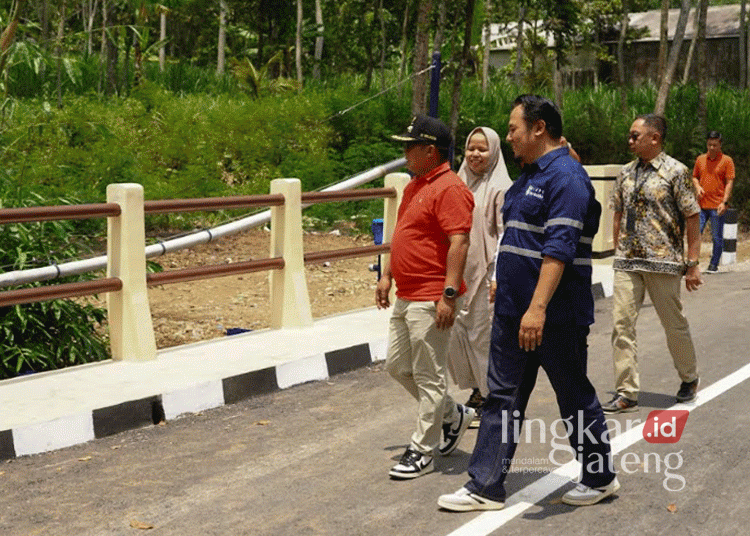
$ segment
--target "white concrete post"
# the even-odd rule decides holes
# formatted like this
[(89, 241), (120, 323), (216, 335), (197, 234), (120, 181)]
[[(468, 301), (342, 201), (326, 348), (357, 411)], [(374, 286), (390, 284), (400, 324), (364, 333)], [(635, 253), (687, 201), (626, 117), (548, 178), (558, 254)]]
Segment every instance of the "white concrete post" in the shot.
[(270, 282), (271, 328), (275, 329), (307, 326), (312, 325), (312, 316), (304, 266), (304, 255), (302, 231), (301, 185), (299, 179), (276, 179), (271, 181), (270, 194), (283, 194), (285, 198), (285, 205), (271, 207), (271, 234), (270, 257), (284, 257), (285, 267), (279, 270), (271, 270), (269, 277)]
[(138, 184), (110, 184), (107, 188), (107, 202), (120, 204), (121, 216), (108, 218), (107, 273), (107, 277), (117, 277), (122, 281), (123, 287), (121, 291), (107, 293), (107, 302), (112, 359), (117, 360), (142, 361), (156, 358), (156, 346), (146, 286), (145, 230), (144, 223), (144, 200), (143, 187)]
[[(394, 188), (396, 191), (396, 198), (384, 198), (383, 244), (391, 241), (395, 227), (398, 213), (398, 209), (402, 201), (404, 189), (411, 179), (410, 175), (406, 173), (390, 173), (385, 176), (384, 185), (387, 188)], [(381, 259), (383, 270), (390, 264), (390, 254), (383, 254)], [(390, 298), (392, 304), (395, 300), (395, 295), (396, 287), (394, 283), (391, 287)]]
[(599, 229), (593, 241), (592, 248), (594, 259), (599, 259), (610, 257), (614, 254), (613, 225), (613, 212), (609, 207), (609, 200), (614, 186), (615, 180), (619, 173), (622, 166), (618, 165), (598, 165), (594, 166), (584, 166), (591, 179), (597, 198), (602, 207), (599, 225)]

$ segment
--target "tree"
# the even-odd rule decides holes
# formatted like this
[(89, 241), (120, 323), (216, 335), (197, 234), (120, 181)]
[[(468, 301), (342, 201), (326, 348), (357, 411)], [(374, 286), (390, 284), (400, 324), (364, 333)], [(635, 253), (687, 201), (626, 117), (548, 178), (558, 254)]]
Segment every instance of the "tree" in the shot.
[(11, 8), (9, 12), (9, 22), (8, 24), (0, 36), (0, 74), (2, 74), (6, 63), (10, 46), (13, 42), (19, 23), (20, 17), (20, 13), (25, 4), (25, 0), (18, 0)]
[(217, 52), (217, 66), (216, 71), (219, 75), (224, 74), (225, 70), (226, 28), (226, 19), (228, 11), (228, 8), (226, 0), (219, 0), (219, 28)]
[(691, 40), (686, 61), (685, 66), (683, 73), (682, 81), (683, 85), (687, 84), (692, 66), (694, 55), (697, 39), (698, 28), (699, 22), (699, 18), (700, 11), (696, 10), (694, 14), (694, 23), (693, 36)]
[(488, 84), (489, 70), (491, 27), (491, 7), (490, 0), (485, 0), (484, 18), (482, 26), (482, 47), (483, 51), (482, 62), (482, 72), (481, 85), (483, 94), (486, 94)]
[(303, 14), (303, 4), (302, 0), (297, 0), (297, 19), (295, 41), (295, 54), (296, 76), (298, 84), (301, 86), (303, 82), (302, 61), (302, 36)]
[(747, 55), (746, 19), (746, 0), (742, 0), (741, 2), (739, 26), (739, 63), (740, 83), (740, 87), (743, 88), (747, 87), (748, 74)]
[(622, 12), (619, 36), (617, 46), (617, 63), (618, 87), (620, 98), (621, 109), (624, 115), (627, 111), (625, 68), (625, 60), (624, 51), (629, 21), (629, 0), (622, 0)]
[(523, 27), (526, 15), (526, 6), (523, 2), (519, 8), (518, 22), (516, 44), (516, 62), (514, 72), (514, 78), (517, 85), (521, 84), (523, 57)]
[(321, 0), (315, 0), (315, 10), (316, 32), (314, 57), (313, 78), (317, 80), (320, 79), (320, 66), (323, 54), (324, 36), (324, 29), (323, 16), (321, 4)]
[(425, 104), (427, 73), (421, 71), (425, 71), (429, 63), (428, 51), (429, 47), (429, 40), (430, 16), (432, 9), (432, 0), (418, 0), (418, 10), (413, 62), (414, 70), (412, 105), (411, 107), (414, 114), (425, 112)]
[(657, 70), (658, 74), (658, 82), (660, 86), (661, 84), (667, 64), (668, 44), (668, 24), (670, 1), (668, 0), (662, 0), (661, 5), (660, 30), (660, 43), (658, 59), (658, 66)]
[(158, 8), (160, 23), (160, 29), (159, 38), (160, 42), (159, 51), (159, 71), (164, 73), (166, 61), (166, 48), (165, 50), (167, 34), (167, 16), (168, 8), (163, 5), (159, 5)]
[(93, 54), (93, 27), (98, 5), (98, 0), (83, 0), (82, 7), (82, 15), (84, 27), (84, 31), (86, 35), (87, 53), (89, 56)]
[(698, 87), (699, 93), (697, 114), (698, 112), (699, 127), (701, 134), (705, 135), (707, 128), (707, 109), (706, 104), (707, 82), (707, 60), (706, 31), (708, 0), (700, 0), (699, 5), (699, 18), (698, 33), (697, 37), (698, 41)]
[(472, 30), (474, 18), (475, 0), (466, 0), (465, 11), (465, 23), (463, 45), (459, 66), (456, 70), (454, 77), (450, 122), (451, 135), (455, 138), (458, 125), (458, 117), (460, 105), (461, 86), (464, 72), (467, 68), (470, 57)]
[(64, 36), (65, 21), (66, 15), (66, 0), (62, 0), (62, 4), (60, 9), (56, 45), (56, 53), (57, 57), (56, 61), (57, 65), (57, 104), (60, 109), (63, 107), (62, 98), (62, 73), (63, 53), (63, 49), (62, 45)]
[(681, 50), (690, 9), (690, 0), (682, 0), (682, 5), (676, 29), (673, 43), (670, 51), (666, 70), (662, 78), (654, 110), (655, 114), (664, 115), (669, 92)]
[(579, 10), (574, 0), (558, 0), (547, 7), (547, 28), (554, 36), (554, 76), (555, 102), (562, 110), (563, 106), (563, 93), (561, 75), (561, 69), (567, 62), (566, 55), (574, 43), (579, 21)]

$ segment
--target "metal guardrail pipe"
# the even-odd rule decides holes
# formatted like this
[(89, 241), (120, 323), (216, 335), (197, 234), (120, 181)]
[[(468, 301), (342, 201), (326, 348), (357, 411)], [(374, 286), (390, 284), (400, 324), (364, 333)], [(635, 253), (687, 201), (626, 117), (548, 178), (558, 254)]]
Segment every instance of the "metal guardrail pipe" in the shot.
[(0, 210), (0, 224), (59, 220), (82, 219), (101, 217), (120, 216), (120, 209), (119, 205), (110, 203), (101, 203), (97, 204), (71, 205), (8, 208)]
[(172, 213), (198, 211), (221, 210), (262, 207), (284, 205), (284, 198), (280, 195), (256, 195), (252, 196), (241, 196), (214, 198), (178, 199), (170, 200), (144, 201), (144, 214)]
[(147, 277), (147, 286), (153, 286), (174, 283), (192, 281), (217, 277), (221, 277), (275, 269), (281, 269), (285, 267), (284, 259), (280, 257), (272, 258), (240, 262), (221, 265), (212, 265), (148, 274)]
[(326, 191), (302, 193), (301, 198), (302, 202), (307, 205), (328, 202), (360, 200), (388, 198), (396, 198), (396, 191), (392, 188), (372, 188), (374, 189), (351, 190), (336, 192), (337, 191), (330, 192)]
[(31, 303), (66, 298), (118, 291), (122, 289), (122, 281), (118, 278), (106, 278), (97, 280), (39, 287), (22, 289), (0, 292), (0, 307), (8, 306), (25, 303)]
[[(240, 232), (269, 222), (271, 218), (271, 211), (267, 210), (233, 222), (212, 229), (200, 231), (187, 236), (165, 241), (145, 248), (145, 256), (149, 259), (182, 249), (206, 243), (218, 238)], [(107, 260), (106, 255), (83, 260), (69, 262), (58, 265), (27, 270), (15, 271), (0, 274), (0, 287), (18, 285), (80, 274), (93, 271), (106, 269)], [(320, 192), (330, 192), (351, 189), (355, 188), (401, 168), (405, 165), (405, 158), (399, 158), (326, 188)]]
[(320, 252), (313, 252), (304, 254), (304, 260), (305, 264), (309, 264), (337, 260), (361, 257), (386, 253), (390, 253), (390, 243), (379, 245), (375, 245)]

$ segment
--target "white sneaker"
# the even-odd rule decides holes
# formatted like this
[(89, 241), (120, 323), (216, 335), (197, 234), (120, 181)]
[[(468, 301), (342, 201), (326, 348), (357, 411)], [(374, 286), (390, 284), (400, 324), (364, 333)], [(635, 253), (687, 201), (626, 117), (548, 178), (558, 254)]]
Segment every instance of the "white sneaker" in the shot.
[(561, 500), (566, 504), (577, 506), (593, 505), (616, 492), (620, 489), (620, 485), (616, 476), (608, 485), (598, 488), (592, 488), (579, 483), (574, 489), (564, 494)]
[(471, 492), (463, 486), (454, 493), (440, 496), (438, 500), (438, 505), (443, 508), (448, 510), (461, 512), (465, 511), (484, 510), (498, 510), (504, 508), (504, 502), (491, 500)]
[(457, 420), (451, 423), (443, 423), (443, 438), (438, 447), (438, 452), (442, 455), (448, 455), (456, 449), (462, 437), (475, 417), (476, 413), (474, 409), (464, 406), (456, 403), (456, 407), (458, 416)]

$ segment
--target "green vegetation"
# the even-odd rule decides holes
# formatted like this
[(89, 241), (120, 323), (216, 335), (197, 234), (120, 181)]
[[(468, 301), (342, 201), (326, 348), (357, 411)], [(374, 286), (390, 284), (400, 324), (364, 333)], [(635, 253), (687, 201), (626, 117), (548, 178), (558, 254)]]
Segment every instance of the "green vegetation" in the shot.
[[(0, 380), (26, 373), (57, 369), (73, 365), (102, 360), (109, 357), (108, 343), (102, 325), (106, 317), (105, 310), (80, 301), (56, 300), (47, 302), (0, 307)], [(62, 221), (5, 225), (0, 236), (0, 261), (3, 271), (17, 270), (55, 263), (88, 252), (90, 225), (86, 222)], [(0, 190), (3, 199), (17, 206), (32, 206), (50, 203), (39, 196), (12, 198), (19, 192), (2, 181)], [(73, 204), (74, 200), (56, 199), (53, 204)], [(81, 281), (92, 277), (67, 278), (64, 282)], [(39, 287), (40, 282), (26, 287)]]
[[(360, 79), (344, 76), (336, 81), (308, 85), (302, 92), (269, 94), (256, 97), (239, 89), (231, 95), (215, 87), (207, 93), (175, 93), (148, 81), (126, 98), (104, 99), (96, 96), (66, 95), (63, 108), (51, 107), (44, 99), (22, 99), (7, 101), (0, 125), (0, 167), (7, 180), (22, 190), (50, 198), (74, 196), (84, 202), (103, 202), (107, 183), (132, 182), (143, 184), (147, 199), (155, 199), (268, 193), (270, 180), (279, 177), (300, 177), (305, 191), (315, 190), (402, 155), (400, 146), (387, 138), (410, 120), (409, 94), (400, 97), (395, 89), (371, 100), (359, 90)], [(605, 86), (566, 92), (564, 102), (565, 134), (587, 164), (624, 163), (630, 159), (625, 139), (634, 115), (652, 110), (657, 88), (648, 85), (627, 91), (628, 111), (623, 113), (616, 89)], [(708, 127), (725, 132), (724, 151), (735, 159), (738, 172), (734, 205), (742, 210), (745, 223), (750, 215), (750, 189), (747, 185), (750, 150), (742, 141), (750, 135), (750, 113), (744, 105), (748, 92), (722, 86), (708, 92)], [(476, 80), (465, 82), (457, 139), (457, 161), (466, 135), (476, 125), (489, 125), (503, 135), (511, 102), (520, 91), (513, 84), (496, 80), (483, 95)], [(697, 131), (696, 110), (698, 95), (695, 85), (674, 86), (667, 110), (669, 126), (666, 150), (689, 166), (705, 147), (705, 134)], [(364, 202), (342, 205), (319, 205), (309, 212), (326, 226), (338, 219), (358, 218), (364, 231), (377, 203)], [(192, 227), (194, 222), (183, 216), (151, 220), (151, 227)], [(440, 113), (444, 118), (449, 112), (448, 83), (443, 85)], [(507, 147), (503, 147), (512, 176), (518, 173)]]
[[(304, 191), (315, 190), (402, 155), (401, 146), (387, 137), (407, 125), (411, 115), (408, 88), (400, 97), (397, 88), (380, 96), (360, 91), (362, 79), (344, 76), (334, 81), (310, 83), (301, 92), (250, 92), (224, 82), (227, 77), (196, 76), (206, 91), (171, 91), (154, 82), (144, 82), (127, 97), (104, 98), (94, 93), (68, 93), (61, 108), (50, 106), (45, 98), (7, 99), (0, 115), (0, 193), (3, 207), (70, 202), (103, 202), (109, 182), (134, 182), (143, 184), (147, 199), (159, 199), (268, 193), (270, 180), (280, 177), (300, 177)], [(2, 331), (0, 378), (108, 357), (104, 327), (105, 311), (76, 302), (60, 301), (0, 309)], [(634, 115), (652, 110), (657, 89), (649, 85), (626, 92), (628, 111), (623, 113), (616, 88), (604, 86), (567, 92), (564, 101), (565, 134), (587, 164), (624, 163), (630, 159), (625, 138)], [(30, 268), (78, 258), (93, 247), (90, 239), (104, 234), (104, 220), (5, 226), (0, 244), (3, 270)], [(747, 224), (750, 213), (750, 148), (741, 141), (750, 138), (750, 112), (745, 105), (748, 92), (722, 86), (711, 90), (708, 95), (709, 127), (725, 133), (724, 151), (735, 159), (738, 174), (733, 205), (741, 210), (741, 221)], [(457, 139), (457, 161), (466, 135), (476, 125), (492, 126), (503, 136), (511, 103), (520, 90), (506, 80), (495, 80), (483, 95), (476, 80), (465, 82)], [(697, 88), (676, 85), (669, 98), (667, 151), (688, 165), (705, 149), (705, 134), (696, 130)], [(353, 220), (359, 231), (368, 231), (371, 219), (382, 215), (382, 201), (316, 205), (307, 211), (308, 220), (323, 228)], [(190, 229), (222, 221), (238, 213), (182, 215), (149, 219), (150, 234), (165, 233), (172, 229)], [(440, 115), (449, 115), (449, 84), (443, 84)], [(507, 147), (503, 147), (511, 176), (519, 174)]]

